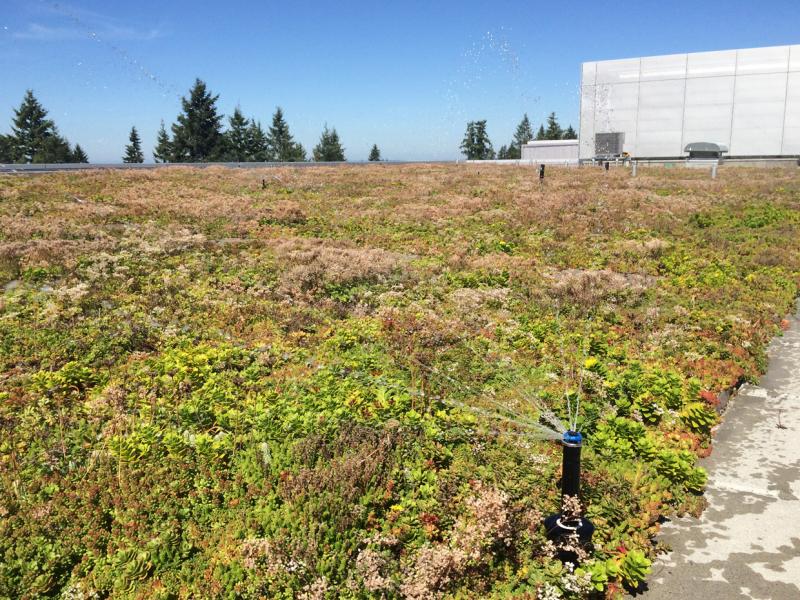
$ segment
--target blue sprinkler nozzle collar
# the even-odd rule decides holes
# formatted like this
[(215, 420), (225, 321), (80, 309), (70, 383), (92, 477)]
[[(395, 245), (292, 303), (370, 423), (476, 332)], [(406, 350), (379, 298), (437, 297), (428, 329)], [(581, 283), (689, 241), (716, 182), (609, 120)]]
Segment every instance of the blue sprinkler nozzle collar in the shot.
[(573, 431), (566, 431), (563, 435), (562, 439), (563, 443), (571, 445), (576, 445), (580, 446), (582, 443), (582, 436), (579, 432)]

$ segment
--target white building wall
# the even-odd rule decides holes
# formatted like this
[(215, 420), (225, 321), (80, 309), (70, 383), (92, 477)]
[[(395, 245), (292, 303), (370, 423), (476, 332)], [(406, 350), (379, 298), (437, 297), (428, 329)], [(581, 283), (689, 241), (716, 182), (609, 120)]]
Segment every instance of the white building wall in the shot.
[(681, 157), (686, 144), (699, 141), (719, 142), (729, 146), (731, 156), (800, 155), (800, 45), (762, 48), (672, 55), (583, 63), (582, 70), (580, 128), (580, 158), (585, 159), (595, 156), (595, 133), (625, 132), (624, 151), (639, 157)]
[[(784, 127), (783, 151), (785, 154), (800, 155), (800, 67), (797, 72), (790, 72), (788, 75), (787, 98), (786, 113)], [(796, 52), (798, 56), (798, 63), (800, 63), (800, 48)]]
[(551, 162), (558, 163), (577, 163), (579, 156), (579, 140), (576, 139), (572, 140), (546, 140), (532, 141), (522, 145), (521, 150), (521, 160), (532, 161), (543, 163)]

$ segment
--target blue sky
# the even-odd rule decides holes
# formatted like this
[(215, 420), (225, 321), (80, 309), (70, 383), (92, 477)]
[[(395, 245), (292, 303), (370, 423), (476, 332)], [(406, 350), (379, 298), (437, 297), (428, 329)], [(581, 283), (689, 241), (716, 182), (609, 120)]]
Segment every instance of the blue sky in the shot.
[(684, 52), (800, 43), (800, 2), (796, 0), (640, 1), (636, 3), (492, 1), (298, 2), (107, 2), (3, 0), (0, 24), (0, 132), (8, 132), (13, 108), (18, 106), (27, 88), (32, 88), (66, 137), (86, 150), (92, 162), (119, 162), (132, 124), (138, 127), (149, 159), (161, 118), (169, 125), (180, 111), (179, 99), (199, 76), (220, 99), (218, 106), (227, 116), (239, 104), (245, 114), (268, 123), (276, 105), (282, 106), (295, 137), (310, 151), (325, 123), (337, 128), (350, 160), (365, 160), (372, 144), (377, 142), (385, 158), (403, 160), (456, 159), (467, 120), (486, 119), (495, 149), (508, 142), (524, 111), (537, 125), (553, 110), (564, 124), (578, 125), (580, 63), (585, 61)]

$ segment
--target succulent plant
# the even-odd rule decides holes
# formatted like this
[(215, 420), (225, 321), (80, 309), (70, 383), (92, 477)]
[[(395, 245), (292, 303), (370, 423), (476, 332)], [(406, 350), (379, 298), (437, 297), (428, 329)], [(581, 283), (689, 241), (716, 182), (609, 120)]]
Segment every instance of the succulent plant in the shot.
[(132, 548), (117, 552), (114, 556), (111, 563), (116, 575), (115, 586), (123, 589), (129, 591), (133, 589), (137, 583), (147, 578), (152, 566), (148, 551), (142, 551)]
[(687, 489), (696, 492), (702, 492), (707, 482), (707, 472), (701, 467), (695, 467), (690, 473), (685, 482)]
[(637, 439), (634, 443), (634, 445), (637, 455), (648, 461), (652, 461), (657, 456), (658, 450), (656, 445), (650, 436), (644, 436)]
[(708, 434), (713, 426), (717, 421), (717, 414), (705, 404), (700, 402), (695, 402), (686, 406), (681, 414), (681, 418), (692, 431), (704, 434)]
[(642, 551), (633, 549), (626, 552), (620, 564), (620, 573), (621, 577), (626, 584), (634, 588), (646, 579), (650, 572), (651, 562)]
[(649, 392), (646, 393), (639, 396), (636, 400), (636, 407), (644, 422), (649, 425), (655, 425), (659, 422), (664, 411), (663, 409)]
[(155, 567), (160, 568), (168, 566), (174, 563), (176, 559), (180, 558), (181, 550), (181, 536), (173, 529), (167, 529), (148, 542), (147, 549)]
[(187, 444), (183, 436), (173, 431), (169, 431), (162, 437), (162, 442), (169, 455), (175, 458), (184, 458), (189, 454), (190, 448)]

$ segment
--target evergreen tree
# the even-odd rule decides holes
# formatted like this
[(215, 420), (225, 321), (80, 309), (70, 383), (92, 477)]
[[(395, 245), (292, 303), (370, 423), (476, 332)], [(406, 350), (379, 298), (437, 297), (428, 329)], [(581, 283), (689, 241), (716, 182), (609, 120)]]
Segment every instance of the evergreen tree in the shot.
[(545, 130), (543, 125), (540, 125), (540, 127), (536, 135), (536, 140), (545, 140), (547, 139)]
[(51, 133), (42, 140), (39, 148), (32, 157), (32, 162), (37, 164), (52, 163), (65, 163), (76, 162), (73, 158), (73, 153), (67, 140), (59, 134), (57, 129), (53, 127)]
[(573, 128), (571, 124), (570, 124), (567, 129), (564, 133), (562, 139), (578, 139), (577, 133), (576, 132)]
[(274, 160), (270, 150), (268, 137), (259, 121), (251, 120), (248, 129), (248, 156), (250, 161), (265, 162), (269, 162)]
[[(503, 158), (510, 159), (521, 159), (521, 146), (534, 139), (534, 135), (528, 115), (526, 112), (516, 129), (511, 142), (507, 147)], [(498, 158), (500, 156), (498, 152)]]
[(485, 160), (494, 158), (495, 154), (490, 140), (486, 131), (486, 120), (468, 122), (465, 136), (460, 146), (462, 153), (466, 156), (468, 160)]
[[(293, 162), (306, 161), (305, 151), (301, 144), (294, 141), (289, 129), (287, 122), (285, 121), (281, 107), (276, 107), (272, 120), (272, 124), (269, 129), (268, 138), (269, 145), (274, 159), (280, 162)], [(344, 160), (343, 155), (340, 160)]]
[(172, 159), (176, 162), (194, 162), (213, 161), (219, 159), (224, 150), (223, 137), (221, 126), (222, 116), (218, 114), (216, 104), (219, 96), (214, 96), (208, 91), (205, 83), (198, 78), (190, 91), (189, 96), (181, 99), (183, 112), (177, 117), (177, 123), (172, 125), (173, 138), (172, 143)]
[(88, 157), (84, 151), (79, 144), (76, 144), (74, 148), (71, 153), (70, 162), (75, 163), (89, 163)]
[(509, 151), (508, 146), (505, 145), (501, 146), (497, 153), (497, 159), (503, 160), (504, 159), (508, 159), (512, 157), (510, 156), (509, 155)]
[(165, 128), (164, 123), (162, 119), (159, 131), (157, 135), (157, 141), (156, 146), (153, 152), (153, 158), (156, 163), (162, 163), (171, 162), (173, 154), (172, 142)]
[(238, 162), (245, 162), (251, 160), (250, 153), (251, 146), (249, 121), (243, 115), (238, 105), (234, 110), (234, 114), (228, 119), (229, 123), (229, 129), (224, 133), (226, 154), (227, 159)]
[[(303, 162), (307, 160), (306, 156), (306, 152), (304, 148), (301, 143), (295, 142), (292, 147), (292, 152), (289, 158), (289, 162)], [(346, 160), (343, 155), (344, 150), (342, 147), (342, 160)]]
[[(31, 163), (37, 156), (41, 159), (46, 159), (59, 149), (58, 144), (52, 141), (48, 143), (47, 139), (55, 135), (55, 127), (53, 122), (47, 118), (47, 112), (35, 97), (32, 90), (27, 90), (24, 98), (19, 108), (14, 110), (15, 115), (12, 124), (12, 135), (14, 142), (14, 162)], [(47, 160), (39, 160), (39, 162), (56, 162)]]
[(318, 144), (313, 150), (314, 161), (319, 162), (330, 162), (345, 161), (344, 149), (341, 145), (338, 134), (335, 128), (329, 130), (326, 123)]
[(558, 140), (562, 138), (564, 132), (558, 123), (555, 113), (551, 112), (547, 119), (547, 127), (545, 133), (545, 139), (550, 140)]
[(133, 126), (129, 135), (129, 143), (125, 149), (125, 154), (122, 159), (124, 163), (144, 163), (144, 156), (141, 147), (141, 141), (135, 126)]
[(371, 161), (380, 161), (381, 159), (380, 151), (376, 144), (374, 144), (369, 154), (368, 160)]
[(21, 163), (62, 163), (72, 161), (72, 153), (68, 141), (60, 135), (52, 120), (47, 118), (47, 112), (35, 97), (31, 90), (27, 90), (20, 107), (14, 110), (14, 117), (12, 121), (12, 135), (4, 136), (0, 144), (0, 155), (11, 161)]
[(12, 163), (15, 159), (15, 147), (14, 140), (11, 136), (0, 134), (0, 163)]
[(511, 147), (515, 148), (519, 155), (513, 157), (518, 159), (521, 154), (521, 146), (532, 140), (534, 136), (527, 113), (525, 113), (514, 134), (514, 142)]

